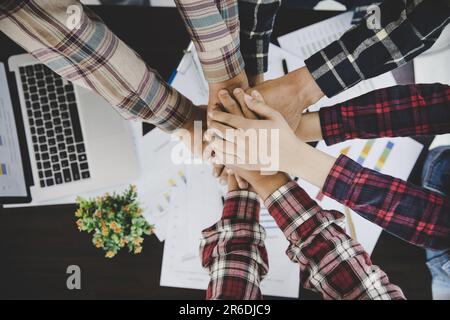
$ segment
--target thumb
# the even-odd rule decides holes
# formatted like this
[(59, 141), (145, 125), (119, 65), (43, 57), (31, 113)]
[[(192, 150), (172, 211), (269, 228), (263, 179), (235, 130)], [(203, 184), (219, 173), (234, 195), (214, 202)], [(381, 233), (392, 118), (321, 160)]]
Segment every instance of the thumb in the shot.
[(247, 105), (250, 110), (254, 112), (259, 116), (262, 118), (267, 119), (272, 119), (274, 116), (274, 110), (262, 102), (257, 100), (251, 96), (247, 94), (245, 94), (244, 98)]

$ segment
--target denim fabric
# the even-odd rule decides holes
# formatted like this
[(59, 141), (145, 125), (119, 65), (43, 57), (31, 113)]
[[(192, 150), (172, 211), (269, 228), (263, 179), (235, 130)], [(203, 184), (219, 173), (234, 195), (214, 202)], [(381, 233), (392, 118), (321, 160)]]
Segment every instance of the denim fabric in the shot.
[[(422, 175), (422, 180), (423, 186), (440, 193), (450, 196), (450, 146), (446, 146), (431, 150), (425, 163)], [(426, 250), (427, 261), (427, 265), (432, 276), (432, 291), (434, 300), (450, 300), (450, 249), (441, 251)]]

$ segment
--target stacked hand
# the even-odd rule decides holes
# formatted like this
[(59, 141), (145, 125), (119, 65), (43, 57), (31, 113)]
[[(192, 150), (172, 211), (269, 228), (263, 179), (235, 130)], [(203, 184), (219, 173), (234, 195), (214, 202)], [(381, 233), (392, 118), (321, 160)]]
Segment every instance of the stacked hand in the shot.
[[(253, 86), (257, 85), (263, 81), (263, 75), (248, 76), (243, 72), (234, 78), (224, 82), (216, 83), (209, 83), (209, 94), (208, 113), (217, 110), (225, 110), (232, 113), (236, 108), (229, 107), (234, 110), (227, 109), (228, 105), (226, 100), (224, 105), (219, 93), (223, 90), (232, 92), (234, 89), (239, 88), (248, 89), (249, 85)], [(216, 164), (214, 167), (213, 173), (215, 177), (219, 178), (222, 184), (227, 184), (228, 172), (223, 165)], [(244, 189), (248, 187), (248, 183), (236, 174), (236, 179), (240, 187)], [(256, 116), (247, 108), (241, 111), (243, 115), (249, 118), (253, 118)], [(208, 116), (208, 128), (210, 124), (210, 120)]]
[[(229, 113), (217, 110), (210, 113), (211, 123), (214, 134), (207, 137), (214, 151), (214, 161), (224, 164), (246, 179), (252, 186), (256, 178), (259, 182), (262, 176), (257, 170), (267, 170), (266, 158), (270, 158), (280, 165), (276, 168), (270, 167), (270, 171), (282, 171), (299, 176), (321, 188), (325, 182), (329, 172), (334, 164), (335, 159), (317, 150), (298, 138), (287, 122), (281, 114), (267, 105), (259, 92), (254, 90), (251, 96), (247, 94), (242, 95), (242, 91), (235, 90), (235, 101), (229, 94), (225, 93), (221, 96), (222, 103), (228, 106)], [(247, 119), (236, 111), (238, 105), (255, 113), (260, 119)], [(260, 131), (266, 131), (266, 136), (260, 135)], [(258, 141), (248, 139), (257, 136)], [(257, 178), (249, 172), (256, 172)], [(275, 151), (267, 155), (267, 150)], [(278, 135), (271, 135), (275, 131)], [(253, 129), (255, 134), (251, 134)]]
[[(280, 78), (264, 82), (254, 87), (264, 98), (268, 105), (277, 110), (286, 120), (289, 125), (294, 131), (301, 130), (300, 124), (304, 110), (316, 102), (325, 95), (324, 94), (306, 67), (302, 67)], [(247, 90), (249, 94), (253, 90)]]
[[(237, 176), (243, 178), (250, 184), (250, 188), (255, 191), (264, 199), (265, 199), (278, 188), (286, 183), (289, 179), (286, 174), (280, 173), (270, 176), (262, 175), (257, 171), (245, 170), (244, 168), (231, 164), (226, 166), (225, 172), (228, 174), (229, 191), (233, 191), (230, 186), (234, 186), (236, 190), (236, 185), (233, 185), (234, 177)], [(245, 97), (246, 95), (242, 89), (235, 89), (233, 92), (233, 97), (225, 90), (220, 91), (219, 96), (219, 101), (223, 107), (228, 113), (221, 111), (213, 111), (212, 114), (219, 112), (226, 115), (238, 117), (242, 119), (246, 119), (250, 121), (258, 121), (255, 113), (250, 109), (245, 101)], [(214, 140), (218, 137), (214, 136), (210, 130), (206, 135), (206, 140), (212, 141), (214, 146)], [(212, 119), (211, 125), (214, 129), (217, 123), (214, 119)], [(218, 153), (214, 156), (214, 160), (220, 157), (220, 153)], [(240, 185), (239, 189), (243, 189)]]

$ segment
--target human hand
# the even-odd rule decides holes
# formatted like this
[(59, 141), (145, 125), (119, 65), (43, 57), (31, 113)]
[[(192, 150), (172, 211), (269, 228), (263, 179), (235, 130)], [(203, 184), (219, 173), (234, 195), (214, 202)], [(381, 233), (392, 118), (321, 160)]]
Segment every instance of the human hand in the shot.
[[(227, 175), (228, 188), (228, 192), (236, 191), (241, 190), (242, 190), (239, 186), (238, 182), (236, 179), (234, 174), (230, 172)], [(227, 170), (229, 169), (224, 169)]]
[[(246, 170), (275, 171), (282, 171), (289, 172), (295, 164), (297, 160), (296, 158), (302, 146), (301, 142), (289, 126), (287, 122), (280, 113), (266, 105), (263, 97), (255, 89), (251, 96), (246, 94), (238, 98), (240, 105), (245, 107), (259, 116), (263, 120), (247, 119), (239, 115), (226, 113), (219, 111), (214, 111), (209, 115), (212, 120), (210, 128), (213, 129), (215, 134), (212, 140), (211, 146), (215, 153), (215, 160), (228, 166), (232, 165)], [(233, 100), (230, 96), (229, 99)]]
[[(250, 189), (256, 191), (264, 200), (277, 189), (289, 181), (289, 177), (281, 172), (270, 176), (262, 175), (257, 171), (250, 171), (244, 170), (235, 166), (229, 166), (224, 171), (228, 173), (229, 188), (230, 188), (230, 178), (237, 177), (244, 179), (250, 183)], [(241, 89), (235, 89), (233, 92), (235, 99), (225, 90), (219, 92), (219, 99), (223, 107), (231, 114), (241, 116), (247, 115), (247, 119), (257, 120), (257, 115), (248, 108), (245, 102), (245, 92)], [(231, 183), (235, 183), (232, 178)], [(237, 188), (234, 184), (233, 188)]]
[[(227, 90), (220, 90), (218, 95), (218, 99), (222, 109), (231, 114), (240, 116), (245, 117), (248, 119), (257, 119), (257, 116), (244, 104), (238, 104), (230, 95)], [(225, 184), (227, 180), (227, 176), (230, 174), (230, 170), (227, 170), (223, 164), (215, 164), (213, 170), (213, 175), (219, 178), (219, 181), (223, 184)], [(236, 173), (235, 177), (239, 185), (243, 189), (247, 189), (249, 184)], [(244, 91), (240, 88), (238, 88), (233, 91), (238, 100), (244, 101)]]
[(268, 105), (275, 109), (283, 115), (291, 128), (295, 131), (298, 129), (304, 110), (322, 98), (324, 94), (306, 67), (302, 67), (284, 76), (277, 79), (266, 81), (256, 86), (252, 89), (247, 90), (248, 94), (254, 89), (261, 93)]
[(203, 159), (206, 157), (203, 151), (207, 150), (208, 143), (203, 139), (203, 134), (207, 129), (206, 125), (207, 113), (207, 107), (203, 105), (204, 106), (198, 106), (192, 105), (192, 112), (189, 118), (182, 127), (174, 132), (173, 134), (179, 138), (189, 149), (195, 158)]
[[(221, 110), (222, 106), (218, 96), (219, 90), (228, 90), (232, 91), (236, 88), (249, 88), (249, 80), (245, 72), (242, 72), (233, 78), (227, 81), (216, 83), (209, 83), (209, 92), (208, 113), (217, 109)], [(213, 170), (213, 175), (219, 179), (220, 183), (225, 185), (228, 180), (228, 174), (223, 165), (215, 164)], [(243, 189), (246, 185), (246, 182), (238, 177), (238, 181)], [(260, 78), (255, 78), (251, 77), (252, 81), (256, 83), (260, 81)], [(210, 122), (209, 116), (207, 119), (208, 127)]]
[(209, 96), (208, 109), (208, 113), (221, 108), (221, 103), (219, 99), (219, 91), (223, 90), (227, 90), (231, 92), (237, 88), (249, 89), (249, 82), (247, 76), (244, 71), (232, 79), (223, 82), (213, 83), (209, 83)]

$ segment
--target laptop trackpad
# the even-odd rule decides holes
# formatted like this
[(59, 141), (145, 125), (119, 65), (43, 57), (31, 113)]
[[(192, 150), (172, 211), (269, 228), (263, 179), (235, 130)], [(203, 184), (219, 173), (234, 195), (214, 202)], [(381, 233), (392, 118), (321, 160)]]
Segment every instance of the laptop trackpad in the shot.
[(110, 104), (101, 97), (96, 94), (94, 94), (86, 89), (77, 87), (76, 90), (79, 110), (82, 121), (83, 134), (90, 139), (102, 139), (106, 138), (111, 139), (111, 136), (116, 135), (122, 135), (127, 132), (126, 121)]

